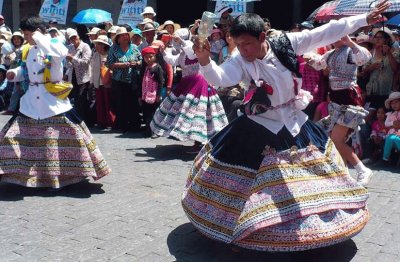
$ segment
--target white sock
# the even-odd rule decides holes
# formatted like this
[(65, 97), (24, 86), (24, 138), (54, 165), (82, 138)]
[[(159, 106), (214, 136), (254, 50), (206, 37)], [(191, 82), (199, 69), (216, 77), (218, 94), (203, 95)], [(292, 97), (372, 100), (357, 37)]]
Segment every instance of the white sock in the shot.
[(356, 168), (357, 173), (364, 173), (368, 171), (369, 171), (369, 167), (368, 169), (360, 160), (356, 165), (354, 165), (355, 170)]

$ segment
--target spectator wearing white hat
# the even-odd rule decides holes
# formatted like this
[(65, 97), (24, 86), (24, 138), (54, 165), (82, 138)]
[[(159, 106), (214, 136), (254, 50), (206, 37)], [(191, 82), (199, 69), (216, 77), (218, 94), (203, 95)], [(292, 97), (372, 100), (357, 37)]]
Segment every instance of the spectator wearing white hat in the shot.
[(93, 27), (87, 34), (88, 35), (91, 42), (93, 43), (94, 40), (97, 39), (98, 33), (101, 29), (97, 27)]
[(115, 115), (111, 112), (111, 70), (105, 66), (107, 59), (109, 50), (111, 45), (107, 36), (105, 35), (99, 35), (94, 41), (96, 51), (93, 55), (91, 59), (91, 78), (90, 83), (95, 88), (96, 98), (96, 114), (97, 124), (99, 128), (113, 127), (115, 119)]
[(89, 45), (83, 42), (78, 35), (77, 31), (73, 29), (67, 30), (67, 34), (70, 44), (67, 46), (68, 50), (68, 54), (66, 58), (68, 62), (67, 66), (68, 68), (67, 73), (68, 79), (73, 85), (73, 89), (69, 96), (72, 101), (73, 101), (74, 107), (89, 127), (94, 125), (95, 119), (94, 111), (95, 107), (95, 91), (89, 87), (90, 85), (90, 61), (92, 54), (92, 52)]
[(141, 14), (142, 17), (143, 15), (143, 18), (148, 18), (152, 20), (154, 24), (154, 25), (157, 29), (159, 27), (159, 23), (155, 21), (154, 16), (155, 18), (156, 14), (153, 8), (154, 7), (148, 6), (147, 7), (146, 6)]
[(0, 15), (0, 30), (2, 33), (5, 29), (7, 31), (12, 32), (10, 28), (5, 24), (5, 20), (3, 15)]
[(166, 20), (163, 25), (159, 26), (158, 30), (160, 31), (162, 30), (166, 30), (170, 35), (174, 35), (173, 34), (176, 30), (181, 28), (180, 24), (175, 23), (171, 20)]
[(108, 29), (107, 34), (107, 35), (112, 42), (114, 43), (114, 41), (113, 41), (115, 38), (116, 33), (119, 27), (120, 26), (112, 26)]

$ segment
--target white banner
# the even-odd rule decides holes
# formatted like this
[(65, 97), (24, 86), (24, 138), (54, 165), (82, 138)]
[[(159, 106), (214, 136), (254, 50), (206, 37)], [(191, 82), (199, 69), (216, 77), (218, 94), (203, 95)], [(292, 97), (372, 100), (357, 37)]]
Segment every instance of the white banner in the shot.
[(144, 9), (147, 5), (147, 0), (124, 0), (120, 13), (117, 25), (128, 24), (132, 27), (135, 27), (138, 23), (142, 22), (143, 18), (140, 14), (142, 13)]
[(233, 9), (233, 12), (230, 14), (234, 17), (246, 12), (246, 2), (237, 2), (229, 1), (217, 0), (216, 3), (215, 10), (215, 14), (217, 14), (218, 16), (219, 11), (222, 7), (227, 6)]
[(2, 14), (3, 4), (4, 1), (2, 0), (0, 0), (0, 14)]
[(59, 24), (66, 24), (66, 21), (68, 9), (69, 0), (45, 0), (42, 5), (39, 15), (45, 21), (49, 21), (55, 19), (56, 19)]

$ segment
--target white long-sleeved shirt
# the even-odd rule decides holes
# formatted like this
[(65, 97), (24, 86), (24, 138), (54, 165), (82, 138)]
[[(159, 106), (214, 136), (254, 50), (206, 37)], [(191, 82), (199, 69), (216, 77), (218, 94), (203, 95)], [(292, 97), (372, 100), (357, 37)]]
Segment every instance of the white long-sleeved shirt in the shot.
[[(51, 82), (57, 82), (63, 80), (63, 69), (62, 62), (65, 58), (68, 52), (67, 48), (61, 43), (52, 41), (39, 32), (34, 32), (32, 36), (36, 44), (30, 48), (27, 58), (26, 64), (30, 83), (29, 88), (25, 94), (21, 97), (20, 106), (20, 112), (29, 117), (35, 119), (43, 119), (66, 112), (72, 109), (69, 99), (59, 99), (48, 92), (43, 84), (44, 80), (43, 71), (45, 65), (44, 61), (47, 55), (51, 56)], [(24, 75), (21, 67), (9, 70), (16, 74), (12, 82), (19, 82), (24, 80)]]
[[(270, 48), (264, 58), (249, 62), (243, 59), (240, 54), (236, 56), (219, 66), (212, 61), (207, 65), (201, 67), (200, 72), (204, 75), (208, 82), (216, 86), (226, 87), (235, 85), (241, 81), (250, 82), (250, 80), (257, 80), (262, 79), (274, 88), (273, 94), (269, 96), (272, 106), (283, 105), (295, 97), (294, 84), (292, 72), (283, 66)], [(287, 34), (288, 37), (296, 54), (300, 55), (320, 47), (333, 43), (342, 37), (351, 33), (359, 28), (367, 25), (366, 16), (365, 14), (332, 21), (324, 25), (311, 30)], [(293, 104), (271, 110), (265, 112), (257, 115), (250, 115), (249, 118), (276, 134), (285, 126), (294, 137), (299, 133), (302, 126), (307, 120), (307, 115)]]

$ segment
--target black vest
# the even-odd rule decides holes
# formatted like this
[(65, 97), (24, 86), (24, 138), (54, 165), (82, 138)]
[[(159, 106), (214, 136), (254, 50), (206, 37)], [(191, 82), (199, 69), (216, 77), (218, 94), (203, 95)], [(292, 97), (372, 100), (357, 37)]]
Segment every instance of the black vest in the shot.
[(286, 34), (281, 34), (281, 35), (267, 39), (268, 42), (272, 50), (280, 62), (289, 70), (293, 73), (294, 73), (296, 77), (301, 78), (301, 74), (299, 71), (299, 63), (297, 57), (297, 55), (294, 50), (289, 39)]

